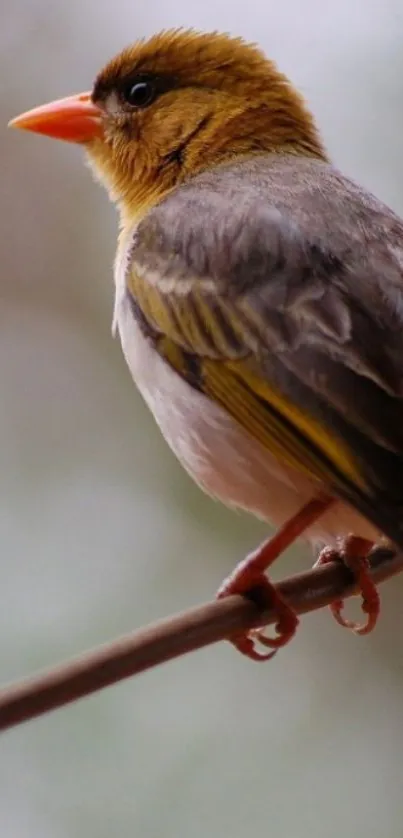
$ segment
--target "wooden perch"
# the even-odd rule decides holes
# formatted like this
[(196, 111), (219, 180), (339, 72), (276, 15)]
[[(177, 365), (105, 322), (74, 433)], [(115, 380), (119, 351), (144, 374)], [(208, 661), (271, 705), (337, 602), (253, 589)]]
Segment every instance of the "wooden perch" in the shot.
[[(240, 596), (232, 596), (193, 608), (122, 637), (40, 674), (6, 687), (0, 691), (0, 731), (16, 725), (81, 698), (130, 676), (144, 671), (156, 665), (227, 638), (235, 632), (273, 623), (276, 618), (274, 613), (269, 611), (262, 612), (252, 601)], [(350, 572), (338, 562), (287, 578), (277, 586), (298, 614), (314, 611), (341, 597), (348, 597), (356, 592)], [(371, 575), (378, 584), (403, 570), (403, 553), (377, 546), (370, 554)]]

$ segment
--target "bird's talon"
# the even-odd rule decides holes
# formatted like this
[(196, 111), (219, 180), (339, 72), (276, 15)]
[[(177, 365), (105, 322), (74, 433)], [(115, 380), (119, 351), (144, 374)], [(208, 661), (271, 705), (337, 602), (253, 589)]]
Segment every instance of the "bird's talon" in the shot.
[(264, 629), (258, 630), (255, 634), (255, 639), (264, 646), (274, 650), (274, 652), (288, 643), (294, 635), (299, 621), (293, 611), (293, 617), (286, 627), (285, 622), (281, 624), (280, 621), (275, 624), (275, 630), (276, 634), (272, 637), (266, 636)]
[[(243, 561), (239, 567), (223, 584), (220, 588), (217, 595), (219, 599), (234, 594), (240, 594), (252, 600), (263, 611), (274, 608), (278, 616), (275, 626), (276, 635), (270, 638), (264, 633), (264, 629), (254, 629), (244, 635), (229, 638), (230, 642), (244, 655), (255, 661), (269, 660), (274, 656), (277, 650), (288, 643), (295, 633), (299, 621), (295, 613), (282, 598), (278, 591), (263, 573), (254, 571), (249, 562), (253, 563), (254, 555)], [(258, 651), (256, 644), (260, 644), (271, 651), (267, 653)]]
[(360, 537), (350, 535), (342, 541), (339, 551), (326, 546), (320, 553), (315, 566), (319, 566), (334, 561), (341, 561), (350, 569), (355, 578), (362, 597), (361, 609), (367, 617), (366, 622), (360, 623), (343, 617), (344, 600), (337, 600), (330, 605), (331, 612), (338, 624), (353, 631), (357, 635), (362, 636), (371, 632), (375, 626), (380, 612), (380, 598), (376, 587), (370, 575), (370, 567), (368, 555), (373, 546), (372, 542)]
[(259, 652), (256, 646), (256, 641), (261, 642), (258, 632), (251, 631), (250, 633), (235, 637), (229, 638), (230, 641), (239, 652), (250, 659), (257, 662), (262, 662), (270, 660), (276, 653), (276, 650), (268, 652)]

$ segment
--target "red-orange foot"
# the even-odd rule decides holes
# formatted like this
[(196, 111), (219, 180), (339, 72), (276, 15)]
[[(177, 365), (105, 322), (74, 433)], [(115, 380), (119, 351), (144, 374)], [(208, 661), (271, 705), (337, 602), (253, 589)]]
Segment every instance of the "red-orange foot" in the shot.
[[(290, 641), (295, 633), (299, 622), (296, 613), (284, 600), (277, 590), (264, 574), (282, 552), (286, 549), (334, 503), (331, 497), (320, 495), (309, 502), (270, 539), (238, 565), (228, 579), (224, 581), (217, 594), (218, 598), (240, 593), (254, 600), (263, 610), (274, 609), (277, 616), (275, 637), (268, 637), (261, 628), (229, 638), (235, 647), (243, 654), (255, 661), (261, 661), (271, 659), (278, 649)], [(271, 651), (265, 653), (258, 650), (256, 644), (259, 643)]]
[(343, 617), (344, 600), (337, 600), (330, 605), (331, 612), (336, 620), (340, 625), (353, 631), (358, 635), (365, 635), (371, 632), (375, 626), (380, 612), (380, 598), (376, 587), (370, 575), (368, 555), (373, 546), (372, 542), (357, 536), (351, 535), (341, 541), (339, 549), (325, 547), (321, 552), (314, 566), (319, 566), (334, 561), (342, 561), (353, 573), (362, 597), (362, 609), (367, 618), (365, 622), (361, 624)]
[[(274, 609), (278, 618), (275, 626), (276, 636), (269, 637), (264, 633), (264, 629), (255, 629), (245, 634), (235, 635), (229, 638), (238, 651), (256, 662), (271, 659), (279, 648), (289, 642), (295, 634), (299, 620), (292, 608), (287, 604), (278, 592), (275, 587), (263, 573), (255, 570), (255, 561), (260, 558), (261, 552), (267, 549), (269, 542), (238, 565), (233, 573), (223, 582), (216, 596), (220, 598), (235, 594), (242, 594), (254, 600), (263, 610)], [(267, 652), (258, 651), (257, 643), (271, 650)]]

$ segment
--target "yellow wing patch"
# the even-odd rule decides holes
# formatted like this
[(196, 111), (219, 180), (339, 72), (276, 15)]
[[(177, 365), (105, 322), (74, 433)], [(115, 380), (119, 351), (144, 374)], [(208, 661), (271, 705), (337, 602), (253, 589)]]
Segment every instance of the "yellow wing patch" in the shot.
[(265, 378), (251, 371), (248, 359), (251, 355), (251, 344), (256, 343), (256, 334), (250, 321), (239, 308), (231, 307), (230, 317), (227, 304), (218, 297), (213, 300), (205, 298), (197, 289), (188, 294), (175, 293), (163, 294), (161, 289), (139, 278), (132, 272), (128, 286), (143, 314), (158, 335), (156, 348), (179, 374), (223, 407), (240, 425), (278, 460), (343, 493), (354, 488), (363, 491), (368, 490), (358, 462), (350, 448), (316, 419), (288, 400)]
[(248, 338), (252, 340), (251, 328), (247, 320), (242, 317), (242, 313), (231, 309), (231, 317), (228, 316), (227, 307), (220, 297), (212, 299), (208, 298), (196, 289), (189, 293), (162, 293), (160, 288), (140, 278), (132, 271), (128, 281), (128, 288), (149, 324), (162, 334), (168, 337), (190, 352), (194, 352), (197, 356), (215, 358), (237, 358), (249, 354)]
[[(279, 461), (330, 487), (338, 488), (344, 493), (354, 487), (365, 491), (366, 485), (358, 465), (349, 450), (324, 429), (319, 423), (290, 403), (263, 381), (251, 376), (244, 362), (219, 362), (208, 359), (199, 359), (199, 387), (205, 395), (221, 405), (245, 430)], [(181, 376), (189, 379), (187, 353), (167, 338), (161, 338), (158, 348), (162, 355)]]
[(291, 403), (265, 380), (250, 372), (246, 364), (229, 362), (225, 365), (245, 382), (250, 390), (287, 420), (291, 427), (295, 427), (301, 435), (308, 442), (334, 465), (339, 473), (345, 475), (348, 480), (364, 490), (366, 485), (356, 460), (349, 448), (345, 445), (313, 417)]

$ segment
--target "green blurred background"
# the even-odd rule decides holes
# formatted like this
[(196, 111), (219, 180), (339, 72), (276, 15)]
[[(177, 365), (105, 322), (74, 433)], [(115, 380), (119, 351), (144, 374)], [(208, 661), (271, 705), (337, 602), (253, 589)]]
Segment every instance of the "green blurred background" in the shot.
[[(126, 0), (73, 0), (64, 5), (46, 0), (17, 0), (1, 11), (1, 68), (0, 501), (0, 677), (3, 683), (28, 674), (152, 620), (209, 598), (230, 568), (266, 534), (265, 526), (229, 512), (203, 496), (175, 462), (132, 384), (117, 342), (111, 339), (112, 270), (117, 224), (114, 210), (92, 179), (78, 148), (6, 129), (7, 120), (28, 107), (90, 87), (96, 71), (128, 41), (168, 26), (183, 25), (230, 31), (258, 41), (302, 89), (318, 118), (328, 146), (338, 165), (403, 213), (403, 9), (400, 0), (285, 0), (280, 4), (258, 0), (237, 7), (228, 0), (158, 0), (142, 5)], [(397, 578), (382, 588), (383, 614), (378, 631), (363, 641), (342, 632), (324, 611), (304, 619), (296, 641), (268, 666), (254, 666), (224, 644), (191, 655), (3, 735), (0, 749), (0, 836), (24, 838), (130, 838), (213, 838), (269, 835), (284, 838), (378, 838), (400, 838), (403, 834), (403, 645), (401, 640), (403, 580)], [(276, 577), (310, 565), (309, 553), (300, 549), (276, 567)]]

